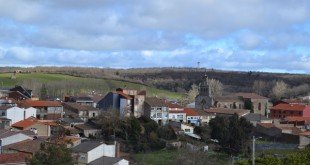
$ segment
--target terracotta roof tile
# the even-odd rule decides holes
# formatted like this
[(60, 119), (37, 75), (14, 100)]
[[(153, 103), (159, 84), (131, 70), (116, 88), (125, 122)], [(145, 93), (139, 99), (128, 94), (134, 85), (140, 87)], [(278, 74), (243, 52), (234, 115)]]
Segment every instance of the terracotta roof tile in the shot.
[(184, 108), (184, 107), (178, 104), (169, 102), (170, 101), (166, 101), (167, 106), (170, 108)]
[(165, 101), (163, 101), (163, 100), (156, 97), (150, 97), (148, 98), (147, 99), (146, 97), (145, 102), (151, 106), (156, 107), (166, 107), (167, 106)]
[(34, 154), (38, 151), (40, 150), (41, 143), (45, 142), (41, 140), (36, 139), (38, 140), (27, 140), (12, 144), (2, 147), (5, 149), (9, 149), (21, 152), (29, 153)]
[(298, 111), (302, 111), (308, 107), (309, 109), (310, 107), (310, 106), (303, 105), (299, 104), (285, 104), (281, 103), (283, 104), (279, 104), (277, 105), (272, 107), (271, 110), (285, 110)]
[(20, 121), (13, 124), (12, 127), (24, 129), (25, 128), (27, 128), (35, 124), (39, 123), (38, 120), (34, 119), (26, 119), (21, 121)]
[(198, 112), (197, 111), (197, 110), (190, 108), (184, 108), (184, 112), (185, 112), (187, 116), (200, 116)]
[(60, 107), (62, 106), (60, 102), (56, 101), (49, 101), (33, 100), (23, 100), (25, 101), (21, 101), (20, 104), (21, 106), (26, 107)]
[(5, 154), (0, 154), (0, 164), (17, 164), (25, 162), (26, 157), (27, 159), (27, 154), (21, 153), (7, 153)]
[(310, 136), (310, 131), (305, 131), (307, 132), (303, 132), (298, 135), (306, 136)]
[(310, 123), (310, 117), (306, 117), (294, 116), (289, 116), (285, 118), (286, 121), (295, 122), (299, 122), (304, 121), (302, 122)]

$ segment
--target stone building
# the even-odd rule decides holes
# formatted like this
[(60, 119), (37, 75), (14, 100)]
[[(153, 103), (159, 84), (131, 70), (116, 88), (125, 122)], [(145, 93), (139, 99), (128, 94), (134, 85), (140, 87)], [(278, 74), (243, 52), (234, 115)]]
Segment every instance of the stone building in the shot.
[(214, 102), (213, 98), (211, 94), (211, 92), (209, 88), (209, 85), (207, 81), (208, 80), (207, 75), (205, 81), (199, 84), (199, 94), (196, 96), (195, 101), (195, 108), (198, 109), (202, 110), (207, 109), (213, 106)]
[(235, 93), (225, 96), (221, 96), (213, 97), (212, 93), (211, 92), (210, 87), (207, 81), (207, 77), (206, 80), (200, 84), (199, 85), (199, 94), (196, 96), (195, 101), (195, 108), (201, 110), (208, 109), (212, 107), (219, 108), (240, 109), (246, 109), (251, 110), (252, 113), (260, 114), (266, 116), (269, 112), (268, 102), (268, 98), (259, 95), (255, 93)]

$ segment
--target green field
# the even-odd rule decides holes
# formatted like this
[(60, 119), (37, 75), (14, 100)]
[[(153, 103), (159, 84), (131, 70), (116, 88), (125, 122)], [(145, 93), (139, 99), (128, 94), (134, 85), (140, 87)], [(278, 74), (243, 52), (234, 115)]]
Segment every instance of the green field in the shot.
[(162, 151), (158, 151), (149, 153), (143, 153), (135, 154), (132, 156), (134, 160), (135, 161), (140, 165), (160, 165), (173, 164), (173, 159), (178, 153), (177, 151), (173, 150), (160, 150)]
[(117, 88), (122, 88), (142, 90), (147, 90), (147, 96), (159, 96), (163, 97), (164, 96), (170, 98), (181, 98), (183, 95), (179, 93), (162, 90), (140, 84), (123, 81), (117, 80), (89, 78), (77, 77), (66, 75), (58, 74), (36, 73), (20, 73), (16, 75), (16, 79), (11, 79), (12, 73), (2, 73), (0, 76), (0, 87), (19, 85), (23, 85), (29, 88), (35, 88), (39, 86), (41, 87), (43, 83), (47, 85), (51, 84), (55, 84), (60, 88), (64, 86), (68, 88), (78, 88), (82, 91), (91, 90), (101, 91), (99, 92), (104, 93), (111, 91), (113, 91)]

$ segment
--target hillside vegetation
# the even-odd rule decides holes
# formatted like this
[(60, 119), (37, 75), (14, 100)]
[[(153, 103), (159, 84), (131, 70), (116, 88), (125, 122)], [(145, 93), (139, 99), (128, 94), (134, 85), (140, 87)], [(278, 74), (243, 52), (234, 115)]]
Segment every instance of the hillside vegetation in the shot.
[(141, 84), (129, 82), (118, 80), (105, 79), (99, 78), (91, 78), (77, 77), (61, 74), (35, 73), (16, 73), (16, 79), (12, 79), (12, 73), (2, 73), (0, 76), (0, 86), (4, 87), (18, 85), (22, 85), (28, 88), (33, 89), (35, 94), (39, 96), (43, 85), (49, 91), (50, 97), (62, 97), (65, 95), (83, 93), (90, 93), (94, 92), (104, 94), (110, 91), (113, 91), (117, 88), (124, 88), (142, 90), (147, 90), (147, 96), (158, 96), (174, 98), (178, 98), (182, 97), (182, 94), (165, 90), (161, 90)]
[[(310, 93), (310, 75), (304, 74), (273, 73), (261, 72), (250, 72), (226, 71), (201, 68), (200, 69), (194, 68), (150, 68), (128, 69), (95, 68), (65, 67), (40, 67), (26, 68), (7, 67), (3, 68), (0, 68), (0, 73), (11, 73), (16, 70), (20, 70), (24, 72), (39, 73), (48, 73), (69, 75), (77, 77), (94, 78), (105, 78), (106, 80), (115, 81), (128, 82), (136, 84), (151, 86), (157, 88), (157, 89), (168, 90), (172, 92), (185, 93), (190, 90), (192, 84), (198, 84), (204, 80), (205, 73), (209, 78), (219, 80), (223, 85), (223, 94), (226, 94), (236, 92), (255, 92), (268, 97), (273, 97), (271, 92), (274, 86), (279, 82), (284, 82), (288, 90), (286, 97), (294, 97), (306, 95)], [(256, 90), (258, 86), (260, 89)]]

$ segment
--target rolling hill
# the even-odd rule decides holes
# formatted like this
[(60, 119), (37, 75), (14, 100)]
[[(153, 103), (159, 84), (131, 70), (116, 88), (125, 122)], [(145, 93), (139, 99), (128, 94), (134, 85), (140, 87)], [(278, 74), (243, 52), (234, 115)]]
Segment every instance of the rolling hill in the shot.
[(147, 90), (147, 96), (158, 96), (172, 98), (181, 98), (182, 94), (165, 90), (156, 89), (156, 88), (141, 84), (137, 83), (129, 82), (121, 80), (115, 80), (103, 78), (92, 78), (78, 77), (60, 74), (36, 73), (20, 73), (16, 74), (16, 79), (11, 79), (12, 73), (0, 73), (0, 87), (5, 87), (9, 86), (22, 85), (28, 88), (33, 89), (36, 95), (40, 95), (40, 91), (43, 84), (48, 89), (51, 96), (54, 97), (61, 97), (66, 94), (89, 93), (95, 90), (97, 94), (98, 93), (104, 94), (110, 91), (113, 91), (117, 88), (124, 88), (142, 90)]

